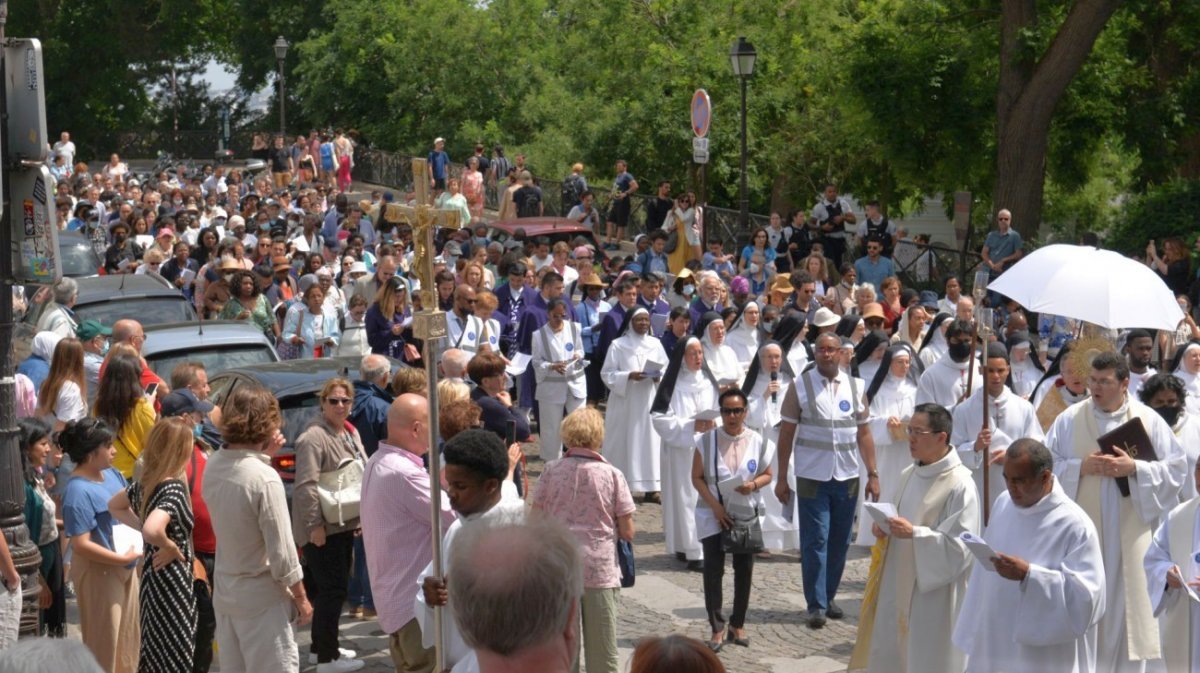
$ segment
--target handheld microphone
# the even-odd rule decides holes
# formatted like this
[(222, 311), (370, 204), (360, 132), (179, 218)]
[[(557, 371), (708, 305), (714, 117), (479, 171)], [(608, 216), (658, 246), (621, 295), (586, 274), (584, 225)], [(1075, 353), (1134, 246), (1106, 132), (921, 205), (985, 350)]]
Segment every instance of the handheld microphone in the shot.
[[(776, 382), (778, 379), (778, 372), (771, 372), (771, 382)], [(772, 403), (777, 402), (777, 391), (772, 392), (771, 399)]]

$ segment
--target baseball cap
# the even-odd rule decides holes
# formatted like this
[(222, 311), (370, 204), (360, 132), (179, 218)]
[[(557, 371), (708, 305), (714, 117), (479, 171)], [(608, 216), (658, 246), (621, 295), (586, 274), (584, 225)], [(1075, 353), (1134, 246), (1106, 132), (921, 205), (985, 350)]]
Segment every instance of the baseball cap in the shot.
[(444, 138), (440, 137), (436, 137), (434, 141), (434, 144), (440, 143), (444, 143)]
[(234, 215), (227, 220), (227, 224), (229, 229), (235, 229), (240, 226), (241, 227), (245, 227), (245, 220), (243, 216), (239, 215)]
[(184, 413), (195, 412), (205, 414), (213, 410), (214, 406), (211, 402), (198, 399), (193, 391), (187, 388), (183, 388), (171, 392), (160, 399), (161, 416), (165, 418), (177, 416)]
[(87, 341), (92, 339), (99, 335), (111, 336), (112, 329), (104, 326), (99, 320), (88, 319), (81, 322), (76, 329), (76, 336), (82, 341)]

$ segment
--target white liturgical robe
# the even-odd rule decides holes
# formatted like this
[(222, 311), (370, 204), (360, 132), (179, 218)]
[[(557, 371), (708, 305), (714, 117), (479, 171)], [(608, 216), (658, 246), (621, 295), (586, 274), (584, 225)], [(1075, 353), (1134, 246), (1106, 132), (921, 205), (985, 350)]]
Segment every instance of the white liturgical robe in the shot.
[(1165, 666), (1170, 673), (1200, 673), (1200, 603), (1190, 599), (1183, 589), (1167, 587), (1167, 573), (1177, 565), (1184, 581), (1194, 581), (1200, 571), (1200, 497), (1178, 505), (1158, 528), (1144, 562), (1151, 602), (1156, 616), (1160, 618)]
[(770, 382), (769, 374), (760, 371), (749, 397), (748, 413), (745, 422), (747, 426), (759, 432), (764, 442), (764, 451), (771, 456), (772, 483), (760, 489), (767, 494), (763, 499), (764, 511), (761, 521), (765, 548), (776, 550), (794, 550), (799, 548), (798, 520), (796, 516), (797, 504), (793, 498), (791, 521), (785, 519), (784, 506), (773, 494), (779, 478), (787, 479), (790, 489), (795, 489), (795, 474), (780, 475), (778, 467), (778, 451), (777, 446), (782, 402), (792, 383), (785, 375), (778, 378), (780, 388), (773, 400), (764, 393)]
[[(1017, 439), (1030, 438), (1043, 441), (1044, 434), (1031, 404), (1004, 387), (1001, 395), (988, 397), (989, 415), (989, 428), (992, 434), (990, 450), (994, 456), (997, 451), (1002, 452)], [(983, 473), (983, 452), (974, 451), (975, 441), (982, 427), (982, 389), (975, 391), (968, 400), (953, 409), (953, 426), (950, 443), (955, 446), (963, 463), (971, 469), (982, 502), (984, 496)], [(994, 504), (1000, 493), (1006, 490), (1002, 464), (992, 464), (988, 471), (990, 504)]]
[(962, 363), (957, 363), (946, 353), (923, 373), (919, 381), (915, 403), (920, 404), (933, 401), (951, 411), (967, 394), (968, 378), (971, 382), (970, 393), (982, 386), (982, 375), (976, 363), (974, 376), (969, 376), (968, 364), (976, 362), (973, 357)]
[(952, 640), (968, 657), (967, 673), (1087, 673), (1095, 669), (1097, 624), (1105, 608), (1105, 575), (1097, 532), (1086, 513), (1064, 493), (1056, 478), (1052, 491), (1029, 508), (1016, 508), (1007, 491), (998, 498), (982, 537), (995, 551), (1024, 559), (1030, 565), (1026, 578), (1020, 582), (1004, 578), (980, 561), (975, 562)]
[(658, 339), (638, 334), (630, 329), (627, 334), (613, 341), (605, 358), (601, 371), (601, 378), (610, 391), (605, 416), (605, 434), (602, 453), (610, 463), (622, 471), (632, 493), (660, 492), (660, 438), (653, 429), (649, 412), (656, 393), (657, 380), (646, 378), (636, 381), (630, 378), (631, 373), (652, 370), (663, 372), (669, 361)]
[(651, 415), (654, 430), (661, 439), (662, 458), (661, 469), (663, 529), (667, 554), (683, 553), (689, 561), (703, 559), (701, 544), (696, 534), (695, 511), (698, 495), (691, 479), (694, 454), (697, 434), (694, 430), (696, 413), (717, 408), (717, 388), (702, 371), (692, 371), (683, 365), (679, 372), (668, 411)]
[(966, 590), (973, 557), (959, 537), (964, 532), (978, 534), (980, 526), (980, 505), (969, 470), (962, 465), (956, 452), (951, 450), (940, 460), (928, 465), (910, 464), (891, 493), (883, 499), (895, 505), (899, 515), (913, 523), (913, 539), (890, 538), (883, 563), (882, 578), (871, 638), (869, 671), (880, 673), (923, 673), (927, 672), (962, 673), (966, 657), (951, 641), (952, 631)]
[[(1054, 456), (1054, 471), (1068, 497), (1078, 502), (1089, 515), (1099, 532), (1106, 576), (1106, 611), (1100, 622), (1096, 670), (1128, 673), (1145, 671), (1146, 663), (1160, 658), (1159, 635), (1149, 602), (1142, 564), (1154, 528), (1165, 514), (1178, 503), (1178, 494), (1185, 478), (1186, 458), (1170, 427), (1150, 408), (1130, 399), (1117, 411), (1109, 413), (1100, 410), (1089, 399), (1072, 406), (1060, 414), (1048, 432), (1046, 442)], [(1077, 443), (1077, 433), (1086, 432), (1090, 436), (1078, 438), (1099, 450), (1095, 438), (1136, 417), (1141, 418), (1159, 460), (1154, 461), (1136, 460), (1136, 473), (1128, 478), (1130, 498), (1122, 497), (1115, 479), (1099, 476), (1081, 477), (1081, 450)], [(1097, 481), (1098, 511), (1089, 506), (1086, 485), (1092, 480)]]

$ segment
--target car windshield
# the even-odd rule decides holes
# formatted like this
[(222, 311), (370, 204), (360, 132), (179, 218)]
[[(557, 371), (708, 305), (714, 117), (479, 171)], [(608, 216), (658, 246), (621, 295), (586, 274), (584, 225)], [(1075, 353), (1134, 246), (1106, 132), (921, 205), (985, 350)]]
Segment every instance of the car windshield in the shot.
[(227, 370), (254, 364), (276, 362), (277, 358), (267, 345), (244, 345), (215, 348), (169, 351), (148, 355), (146, 358), (152, 370), (163, 379), (169, 379), (172, 370), (178, 365), (185, 362), (199, 362), (203, 364), (210, 377)]
[(98, 302), (84, 305), (77, 305), (74, 309), (78, 323), (89, 319), (96, 320), (105, 325), (111, 325), (119, 319), (136, 318), (144, 325), (152, 325), (177, 322), (190, 322), (196, 320), (196, 314), (190, 303), (181, 295), (177, 297), (141, 297), (136, 299)]
[(84, 277), (97, 275), (102, 262), (89, 243), (81, 244), (67, 242), (60, 245), (60, 261), (62, 268), (62, 275), (68, 277)]
[(320, 412), (320, 408), (316, 392), (300, 396), (291, 396), (280, 400), (281, 410), (283, 418), (283, 427), (282, 431), (286, 440), (286, 446), (294, 447), (296, 441), (300, 434), (307, 428), (309, 424)]

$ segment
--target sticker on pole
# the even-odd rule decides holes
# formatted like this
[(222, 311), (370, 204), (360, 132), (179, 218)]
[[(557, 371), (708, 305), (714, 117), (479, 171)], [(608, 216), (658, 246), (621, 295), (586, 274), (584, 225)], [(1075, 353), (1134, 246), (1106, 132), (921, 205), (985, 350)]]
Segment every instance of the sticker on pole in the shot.
[(703, 89), (697, 89), (694, 94), (691, 103), (691, 124), (694, 134), (698, 137), (702, 138), (706, 136), (709, 130), (711, 119), (711, 101), (707, 92)]

